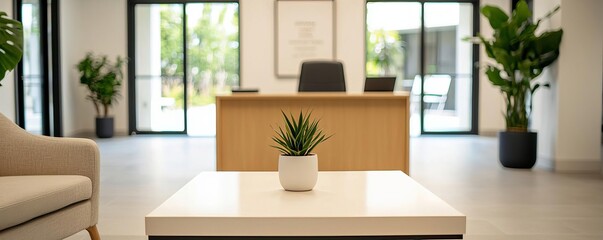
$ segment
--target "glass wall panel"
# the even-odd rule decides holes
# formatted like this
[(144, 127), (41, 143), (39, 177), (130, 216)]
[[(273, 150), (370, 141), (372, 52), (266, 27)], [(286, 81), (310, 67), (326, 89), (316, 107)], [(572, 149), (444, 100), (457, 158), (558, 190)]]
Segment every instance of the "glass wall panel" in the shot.
[[(417, 2), (367, 2), (366, 61), (366, 71), (367, 77), (386, 76), (396, 76), (396, 81), (395, 90), (412, 91), (413, 92), (411, 104), (411, 135), (420, 135), (420, 90), (412, 85), (420, 82), (420, 58), (421, 9), (421, 4)], [(415, 79), (419, 79), (416, 83)]]
[(215, 136), (216, 132), (215, 99), (216, 94), (229, 93), (234, 86), (239, 86), (239, 36), (238, 3), (194, 3), (186, 5), (187, 25), (187, 76), (188, 86), (187, 131), (189, 135), (200, 136)]
[(473, 8), (471, 3), (425, 3), (425, 70), (423, 90), (424, 94), (423, 102), (424, 106), (424, 132), (440, 132), (471, 131), (472, 84), (473, 56), (472, 43), (461, 40), (465, 37), (473, 35)]
[(195, 3), (169, 4), (135, 4), (135, 11), (135, 60), (136, 64), (135, 87), (136, 131), (149, 132), (180, 132), (198, 136), (216, 136), (215, 98), (216, 94), (229, 93), (233, 87), (239, 86), (239, 5), (235, 2), (197, 2)]
[(424, 133), (447, 132), (469, 132), (474, 131), (472, 122), (473, 92), (473, 45), (461, 39), (473, 35), (473, 3), (437, 2), (428, 2), (424, 3), (400, 1), (367, 1), (366, 62), (366, 77), (390, 76), (397, 77), (395, 91), (410, 91), (410, 133), (414, 136)]
[(183, 4), (140, 4), (135, 6), (135, 22), (136, 26), (135, 39), (136, 54), (135, 58), (136, 114), (137, 131), (184, 131), (184, 67), (183, 62), (184, 58), (183, 33)]
[(24, 39), (23, 50), (23, 71), (22, 75), (23, 79), (25, 125), (25, 129), (30, 132), (36, 134), (42, 134), (43, 127), (42, 105), (44, 101), (42, 91), (43, 78), (41, 36), (41, 9), (39, 0), (28, 0), (22, 2), (22, 19)]

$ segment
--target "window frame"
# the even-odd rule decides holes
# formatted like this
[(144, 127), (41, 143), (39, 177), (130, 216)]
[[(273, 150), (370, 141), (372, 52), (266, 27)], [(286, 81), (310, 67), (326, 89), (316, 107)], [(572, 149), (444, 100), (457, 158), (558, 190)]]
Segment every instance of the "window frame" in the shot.
[[(480, 7), (480, 0), (366, 0), (364, 6), (365, 12), (364, 21), (365, 23), (363, 40), (364, 42), (364, 58), (365, 78), (368, 77), (366, 73), (367, 42), (368, 24), (367, 20), (368, 17), (367, 4), (373, 2), (412, 2), (421, 4), (421, 16), (420, 39), (420, 53), (419, 72), (422, 78), (427, 74), (425, 68), (426, 47), (425, 46), (426, 42), (425, 19), (425, 3), (470, 3), (473, 7), (473, 11), (472, 15), (473, 19), (473, 36), (476, 36), (480, 30), (480, 15), (479, 11)], [(424, 115), (425, 109), (425, 105), (423, 102), (424, 93), (421, 91), (420, 102), (420, 131), (421, 135), (427, 134), (428, 135), (478, 135), (479, 107), (479, 83), (480, 79), (479, 72), (479, 68), (475, 67), (472, 70), (472, 79), (471, 90), (472, 94), (471, 105), (471, 127), (469, 131), (425, 131)], [(472, 49), (472, 59), (474, 64), (479, 63), (480, 47), (478, 44), (473, 44)], [(425, 81), (421, 81), (422, 86)]]
[[(41, 68), (42, 73), (40, 77), (42, 82), (41, 85), (41, 113), (42, 117), (41, 121), (42, 127), (41, 134), (48, 136), (63, 137), (62, 118), (61, 77), (60, 18), (60, 0), (40, 0), (40, 36)], [(23, 61), (20, 61), (14, 71), (15, 97), (15, 121), (21, 128), (26, 129), (25, 99), (25, 83), (23, 77), (24, 70)], [(25, 0), (13, 0), (13, 15), (16, 20), (22, 21), (22, 7)], [(49, 12), (50, 14), (50, 24), (49, 21)]]
[[(238, 3), (238, 40), (239, 44), (238, 51), (239, 86), (242, 84), (241, 71), (241, 6), (239, 0), (128, 0), (127, 5), (127, 29), (128, 63), (128, 116), (129, 121), (128, 126), (128, 134), (188, 134), (188, 121), (187, 110), (188, 100), (187, 81), (188, 77), (187, 68), (187, 49), (188, 45), (187, 38), (187, 24), (186, 5), (190, 3)], [(142, 131), (137, 129), (136, 102), (136, 46), (135, 48), (136, 39), (135, 7), (139, 4), (182, 4), (183, 12), (183, 64), (185, 68), (183, 72), (184, 102), (184, 127), (183, 131)]]

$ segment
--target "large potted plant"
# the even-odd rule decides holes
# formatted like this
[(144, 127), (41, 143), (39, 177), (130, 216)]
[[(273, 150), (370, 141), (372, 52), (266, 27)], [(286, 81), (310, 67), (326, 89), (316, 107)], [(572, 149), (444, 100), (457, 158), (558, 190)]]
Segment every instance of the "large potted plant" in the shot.
[(319, 144), (330, 138), (332, 136), (327, 136), (318, 128), (319, 120), (310, 120), (311, 116), (310, 112), (304, 114), (301, 110), (297, 121), (291, 113), (288, 117), (283, 111), (282, 113), (285, 124), (284, 128), (279, 126), (275, 131), (276, 135), (271, 139), (278, 145), (271, 145), (280, 151), (278, 167), (280, 183), (285, 190), (292, 191), (307, 191), (312, 190), (317, 181), (318, 175), (318, 156), (311, 151)]
[(113, 136), (114, 132), (114, 117), (109, 115), (109, 110), (116, 101), (120, 93), (120, 88), (123, 78), (122, 69), (125, 62), (121, 57), (117, 56), (115, 64), (108, 60), (107, 56), (96, 56), (89, 52), (84, 59), (80, 61), (77, 67), (80, 73), (80, 83), (87, 86), (89, 92), (87, 99), (93, 102), (96, 112), (96, 135), (100, 138), (109, 138)]
[(505, 100), (506, 106), (504, 113), (506, 124), (506, 131), (499, 132), (499, 158), (503, 166), (511, 168), (532, 168), (536, 161), (537, 151), (537, 133), (529, 130), (530, 116), (532, 112), (532, 101), (535, 91), (542, 87), (549, 87), (549, 83), (539, 83), (533, 80), (542, 73), (544, 68), (553, 63), (559, 55), (559, 49), (563, 33), (562, 29), (551, 31), (546, 31), (536, 36), (536, 31), (542, 20), (548, 18), (558, 11), (559, 7), (555, 8), (544, 17), (533, 23), (532, 14), (524, 0), (517, 3), (516, 8), (510, 17), (499, 8), (494, 6), (486, 6), (481, 9), (481, 13), (487, 18), (494, 31), (492, 38), (486, 38), (480, 35), (474, 40), (484, 45), (488, 57), (494, 59), (497, 64), (488, 64), (485, 69), (490, 82), (495, 86), (499, 87)]
[(9, 18), (5, 12), (0, 11), (0, 82), (5, 78), (6, 72), (13, 70), (21, 59), (23, 54), (23, 33), (22, 24), (18, 21)]

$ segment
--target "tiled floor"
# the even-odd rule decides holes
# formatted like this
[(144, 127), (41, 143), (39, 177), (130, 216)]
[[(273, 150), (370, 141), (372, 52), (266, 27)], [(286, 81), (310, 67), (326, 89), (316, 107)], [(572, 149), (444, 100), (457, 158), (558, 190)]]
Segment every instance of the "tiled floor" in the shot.
[[(512, 170), (502, 168), (497, 161), (497, 149), (496, 138), (468, 136), (463, 137), (419, 137), (411, 139), (411, 176), (467, 216), (467, 239), (501, 240), (505, 239), (554, 240), (558, 239), (603, 240), (603, 174), (558, 174), (538, 166), (532, 170)], [(215, 171), (215, 139), (209, 138), (162, 136), (136, 136), (97, 141), (101, 149), (101, 197), (99, 229), (104, 240), (144, 240), (144, 216), (151, 211), (201, 171)], [(72, 240), (88, 239), (84, 231), (67, 239)]]

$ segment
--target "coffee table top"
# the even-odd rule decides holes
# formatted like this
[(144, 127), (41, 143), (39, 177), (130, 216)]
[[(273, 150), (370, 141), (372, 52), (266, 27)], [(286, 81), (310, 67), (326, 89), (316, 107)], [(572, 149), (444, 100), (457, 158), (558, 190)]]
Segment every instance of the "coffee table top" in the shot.
[(465, 230), (465, 216), (416, 182), (401, 171), (344, 171), (340, 172), (319, 172), (318, 182), (314, 190), (307, 192), (285, 192), (279, 184), (278, 172), (202, 172), (145, 218), (147, 235), (181, 236), (185, 235), (198, 236), (303, 236), (392, 235), (463, 234)]

